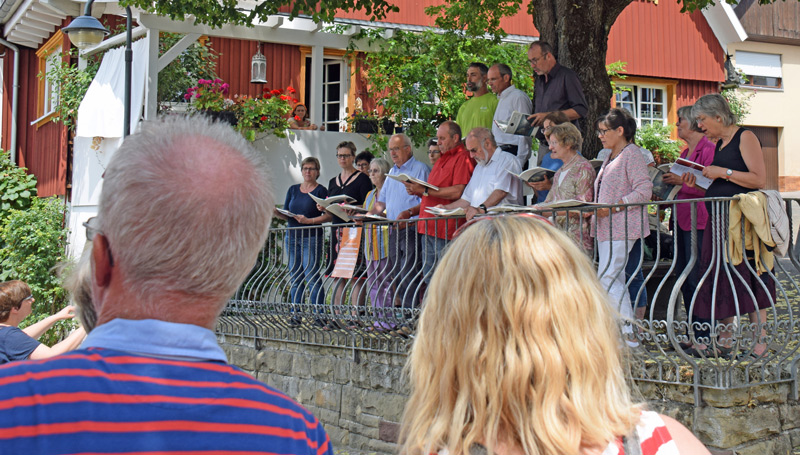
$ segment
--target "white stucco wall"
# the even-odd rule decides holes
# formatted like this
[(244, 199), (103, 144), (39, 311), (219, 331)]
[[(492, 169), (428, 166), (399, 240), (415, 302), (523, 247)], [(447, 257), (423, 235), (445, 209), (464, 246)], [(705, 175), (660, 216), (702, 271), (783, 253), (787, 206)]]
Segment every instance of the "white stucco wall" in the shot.
[(779, 128), (778, 149), (779, 176), (786, 176), (795, 177), (800, 176), (800, 158), (797, 153), (800, 148), (800, 122), (797, 109), (800, 104), (800, 46), (796, 46), (750, 42), (746, 41), (729, 45), (729, 53), (735, 57), (735, 50), (781, 55), (781, 65), (783, 85), (782, 90), (764, 89), (743, 89), (746, 91), (755, 92), (755, 96), (751, 99), (751, 111), (743, 123), (747, 125)]

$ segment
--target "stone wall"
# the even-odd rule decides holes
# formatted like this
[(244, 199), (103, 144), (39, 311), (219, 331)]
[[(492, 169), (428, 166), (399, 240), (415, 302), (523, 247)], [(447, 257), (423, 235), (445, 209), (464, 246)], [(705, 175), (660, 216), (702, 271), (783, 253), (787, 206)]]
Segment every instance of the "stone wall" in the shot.
[(408, 392), (402, 377), (402, 370), (407, 356), (402, 355), (370, 352), (279, 342), (233, 338), (229, 336), (219, 340), (231, 363), (240, 367), (261, 381), (282, 391), (300, 403), (319, 418), (329, 435), (334, 448), (389, 454), (397, 453), (397, 435)]
[[(291, 343), (220, 337), (220, 342), (232, 363), (252, 374), (258, 379), (282, 391), (302, 404), (319, 418), (328, 432), (334, 448), (390, 454), (396, 453), (397, 434), (408, 391), (401, 372), (407, 356)], [(686, 425), (717, 455), (733, 455), (792, 454), (792, 447), (800, 447), (800, 403), (792, 399), (790, 385), (785, 383), (754, 387), (747, 389), (719, 390), (705, 389), (701, 391), (702, 406), (695, 408), (692, 387), (642, 382), (638, 386), (643, 400), (648, 402), (652, 409), (675, 418)]]

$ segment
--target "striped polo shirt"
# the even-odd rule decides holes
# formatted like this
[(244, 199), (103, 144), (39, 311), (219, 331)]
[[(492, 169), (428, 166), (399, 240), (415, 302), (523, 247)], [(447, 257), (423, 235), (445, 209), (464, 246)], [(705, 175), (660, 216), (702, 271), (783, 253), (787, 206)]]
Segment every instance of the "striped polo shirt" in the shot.
[(137, 453), (272, 454), (332, 455), (331, 443), (320, 422), (300, 405), (282, 393), (258, 381), (239, 369), (227, 364), (212, 332), (201, 327), (157, 321), (126, 321), (117, 319), (101, 326), (90, 333), (80, 350), (46, 360), (17, 362), (0, 367), (0, 452), (18, 454)]

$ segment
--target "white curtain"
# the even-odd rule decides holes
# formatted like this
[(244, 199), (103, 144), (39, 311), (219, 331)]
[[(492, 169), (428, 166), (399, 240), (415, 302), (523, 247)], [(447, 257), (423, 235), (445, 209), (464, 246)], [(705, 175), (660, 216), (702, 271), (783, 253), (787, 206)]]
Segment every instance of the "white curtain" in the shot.
[[(84, 98), (79, 107), (77, 121), (76, 136), (83, 137), (96, 137), (109, 138), (122, 137), (123, 133), (124, 109), (124, 96), (125, 74), (124, 47), (108, 50), (103, 58), (101, 65)], [(144, 102), (145, 83), (148, 72), (148, 43), (146, 38), (134, 42), (132, 46), (133, 51), (131, 97), (131, 132), (135, 131), (142, 113)]]

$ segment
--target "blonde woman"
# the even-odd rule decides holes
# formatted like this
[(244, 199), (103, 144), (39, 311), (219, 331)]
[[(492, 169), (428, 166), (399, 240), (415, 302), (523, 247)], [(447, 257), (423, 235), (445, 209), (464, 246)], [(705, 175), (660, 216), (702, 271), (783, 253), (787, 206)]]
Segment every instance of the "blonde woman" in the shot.
[(638, 440), (644, 454), (709, 454), (706, 448), (684, 427), (673, 419), (645, 410), (633, 403), (626, 381), (620, 348), (623, 344), (620, 331), (588, 257), (567, 236), (536, 216), (510, 216), (479, 219), (466, 229), (450, 245), (433, 275), (407, 367), (411, 388), (401, 430), (401, 455), (427, 455), (431, 453), (458, 455), (485, 453), (500, 455), (593, 455), (626, 453), (619, 449)]

